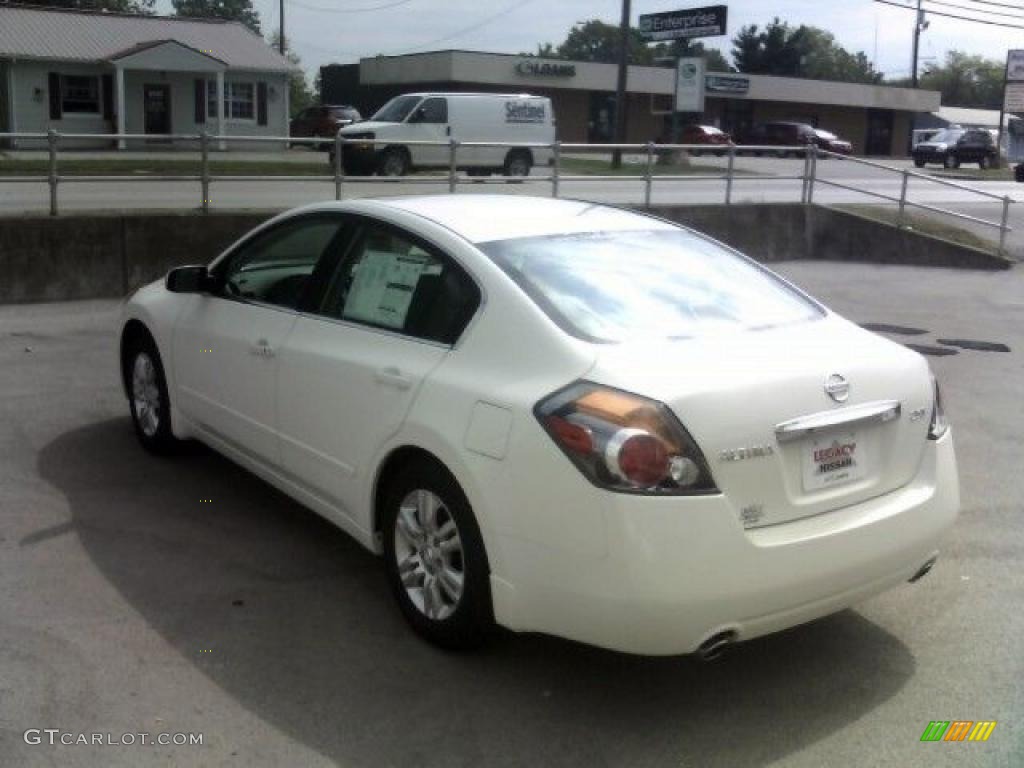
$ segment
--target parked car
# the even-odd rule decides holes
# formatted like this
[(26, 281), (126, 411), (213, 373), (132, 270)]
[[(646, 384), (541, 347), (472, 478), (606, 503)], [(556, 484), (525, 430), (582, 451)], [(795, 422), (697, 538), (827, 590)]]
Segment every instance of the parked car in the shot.
[(996, 164), (997, 158), (996, 144), (990, 132), (982, 128), (949, 128), (940, 132), (926, 141), (919, 143), (913, 147), (912, 154), (915, 166), (920, 168), (929, 163), (938, 163), (949, 169), (957, 168), (963, 163), (977, 163), (984, 170)]
[(588, 202), (502, 195), (447, 195), (320, 203), (285, 213), (256, 228), (207, 266), (180, 267), (135, 293), (123, 308), (120, 372), (136, 434), (145, 450), (165, 454), (186, 438), (198, 438), (328, 519), (382, 557), (388, 580), (405, 619), (426, 638), (449, 648), (482, 643), (494, 622), (514, 630), (544, 632), (630, 653), (714, 655), (726, 645), (827, 615), (929, 571), (960, 504), (953, 440), (934, 378), (921, 355), (843, 319), (765, 268), (697, 232), (648, 215)]
[[(343, 149), (343, 163), (346, 173), (358, 174), (375, 173), (387, 176), (402, 176), (415, 169), (448, 168), (450, 161), (449, 141), (453, 139), (460, 142), (507, 142), (552, 144), (555, 140), (555, 119), (550, 98), (524, 94), (449, 93), (416, 93), (398, 96), (390, 100), (367, 121), (340, 131), (346, 139), (388, 141), (384, 145), (349, 143)], [(528, 176), (533, 165), (546, 165), (551, 161), (552, 151), (546, 148), (528, 147), (495, 147), (463, 147), (457, 153), (457, 166), (473, 175), (499, 173), (509, 176)], [(409, 145), (406, 141), (433, 141), (438, 145)]]
[[(682, 130), (679, 143), (695, 145), (711, 145), (707, 152), (722, 156), (726, 154), (728, 146), (732, 143), (730, 135), (714, 126), (706, 125), (687, 125)], [(699, 156), (706, 151), (701, 149), (690, 150), (690, 154)]]
[[(355, 107), (344, 105), (317, 105), (305, 109), (290, 121), (290, 137), (333, 137), (342, 127), (361, 121), (361, 115)], [(327, 145), (321, 145), (321, 149), (327, 150)]]
[[(818, 141), (814, 127), (807, 124), (792, 122), (769, 122), (756, 125), (743, 135), (741, 145), (758, 146), (778, 146), (788, 148), (775, 151), (779, 157), (795, 156), (801, 154), (801, 150), (792, 148), (805, 146)], [(754, 150), (754, 154), (759, 155), (768, 150)]]

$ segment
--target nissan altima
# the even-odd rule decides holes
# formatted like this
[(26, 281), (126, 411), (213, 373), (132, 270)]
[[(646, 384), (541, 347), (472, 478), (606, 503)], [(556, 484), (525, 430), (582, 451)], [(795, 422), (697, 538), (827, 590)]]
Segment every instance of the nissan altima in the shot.
[(727, 645), (824, 616), (928, 572), (960, 505), (954, 445), (935, 380), (921, 355), (855, 326), (752, 260), (690, 229), (644, 214), (590, 203), (514, 196), (463, 195), (406, 197), (318, 204), (283, 213), (243, 237), (209, 265), (181, 267), (138, 291), (124, 306), (119, 369), (141, 446), (157, 454), (173, 451), (178, 441), (197, 438), (322, 515), (380, 556), (398, 606), (412, 627), (430, 641), (451, 648), (480, 644), (496, 624), (518, 631), (537, 631), (631, 653), (713, 655)]

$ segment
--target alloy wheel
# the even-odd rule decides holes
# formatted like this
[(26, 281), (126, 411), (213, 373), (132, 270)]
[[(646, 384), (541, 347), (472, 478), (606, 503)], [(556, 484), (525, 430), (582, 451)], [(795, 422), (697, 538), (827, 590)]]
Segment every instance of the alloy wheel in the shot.
[(452, 615), (458, 607), (464, 593), (465, 569), (462, 540), (455, 520), (444, 501), (430, 490), (416, 489), (407, 494), (400, 504), (394, 535), (394, 550), (400, 580), (411, 603), (425, 617), (434, 621), (443, 621)]
[(145, 436), (151, 438), (155, 436), (160, 426), (160, 414), (161, 400), (156, 371), (153, 361), (149, 354), (145, 352), (139, 352), (134, 360), (132, 374), (132, 393), (135, 415), (140, 428)]

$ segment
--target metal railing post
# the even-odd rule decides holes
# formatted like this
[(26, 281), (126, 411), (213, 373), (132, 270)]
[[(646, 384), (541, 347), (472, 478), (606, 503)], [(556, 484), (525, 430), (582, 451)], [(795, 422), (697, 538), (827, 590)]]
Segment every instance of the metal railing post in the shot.
[(736, 145), (730, 145), (728, 155), (728, 159), (726, 177), (725, 204), (731, 205), (732, 192), (734, 173), (734, 166), (736, 154)]
[(335, 134), (334, 145), (334, 166), (333, 170), (334, 174), (335, 200), (341, 200), (343, 195), (344, 169), (343, 166), (343, 155), (344, 139), (339, 131)]
[(1006, 254), (1006, 240), (1008, 229), (1009, 210), (1012, 200), (1010, 196), (1004, 196), (1003, 201), (1002, 214), (1000, 227), (999, 252), (1002, 256)]
[(561, 145), (560, 141), (555, 141), (552, 145), (553, 158), (551, 182), (552, 182), (552, 197), (558, 198), (559, 194), (561, 151)]
[(807, 189), (806, 200), (806, 204), (809, 205), (813, 203), (814, 188), (816, 177), (816, 173), (818, 154), (818, 148), (815, 146), (812, 151), (810, 169), (810, 174)]
[(652, 190), (653, 163), (654, 157), (654, 146), (653, 142), (647, 142), (647, 149), (646, 165), (644, 179), (645, 188), (644, 193), (644, 202), (645, 208), (650, 208), (651, 204)]
[(804, 155), (804, 165), (802, 182), (801, 199), (801, 204), (807, 204), (807, 197), (810, 178), (811, 152), (810, 148), (808, 148)]
[(904, 227), (908, 185), (910, 176), (908, 171), (905, 168), (902, 172), (902, 177), (900, 197), (898, 205), (897, 223), (897, 228), (902, 228)]
[(457, 142), (454, 138), (449, 141), (449, 174), (448, 178), (449, 184), (449, 193), (455, 193), (457, 182)]
[(58, 194), (57, 189), (59, 180), (58, 171), (57, 156), (59, 135), (56, 130), (50, 129), (47, 133), (47, 137), (49, 160), (48, 181), (50, 197), (50, 216), (58, 216)]
[(204, 128), (200, 135), (201, 163), (201, 190), (202, 198), (201, 209), (204, 214), (209, 212), (210, 198), (210, 177), (209, 154), (209, 132)]

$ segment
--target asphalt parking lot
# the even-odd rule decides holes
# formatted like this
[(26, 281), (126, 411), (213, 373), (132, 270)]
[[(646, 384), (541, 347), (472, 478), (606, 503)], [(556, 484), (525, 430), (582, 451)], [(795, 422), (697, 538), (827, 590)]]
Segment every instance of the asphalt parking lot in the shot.
[[(391, 599), (378, 562), (339, 531), (227, 461), (199, 447), (173, 460), (155, 460), (137, 446), (115, 375), (117, 301), (0, 307), (0, 766), (76, 765), (533, 766), (1018, 766), (1024, 764), (1024, 475), (1020, 457), (1024, 418), (1024, 272), (987, 273), (869, 265), (790, 262), (777, 269), (846, 316), (861, 323), (886, 323), (925, 331), (892, 339), (956, 353), (929, 358), (943, 385), (960, 461), (963, 511), (933, 574), (836, 616), (741, 645), (717, 663), (703, 664), (687, 658), (647, 659), (609, 653), (546, 637), (501, 635), (487, 650), (454, 656), (425, 645), (408, 631)], [(22, 734), (30, 727), (72, 733), (203, 733), (203, 746), (56, 746), (26, 744)], [(987, 743), (920, 743), (930, 720), (997, 720)], [(940, 339), (1000, 342), (1011, 352), (981, 351), (941, 344)]]

